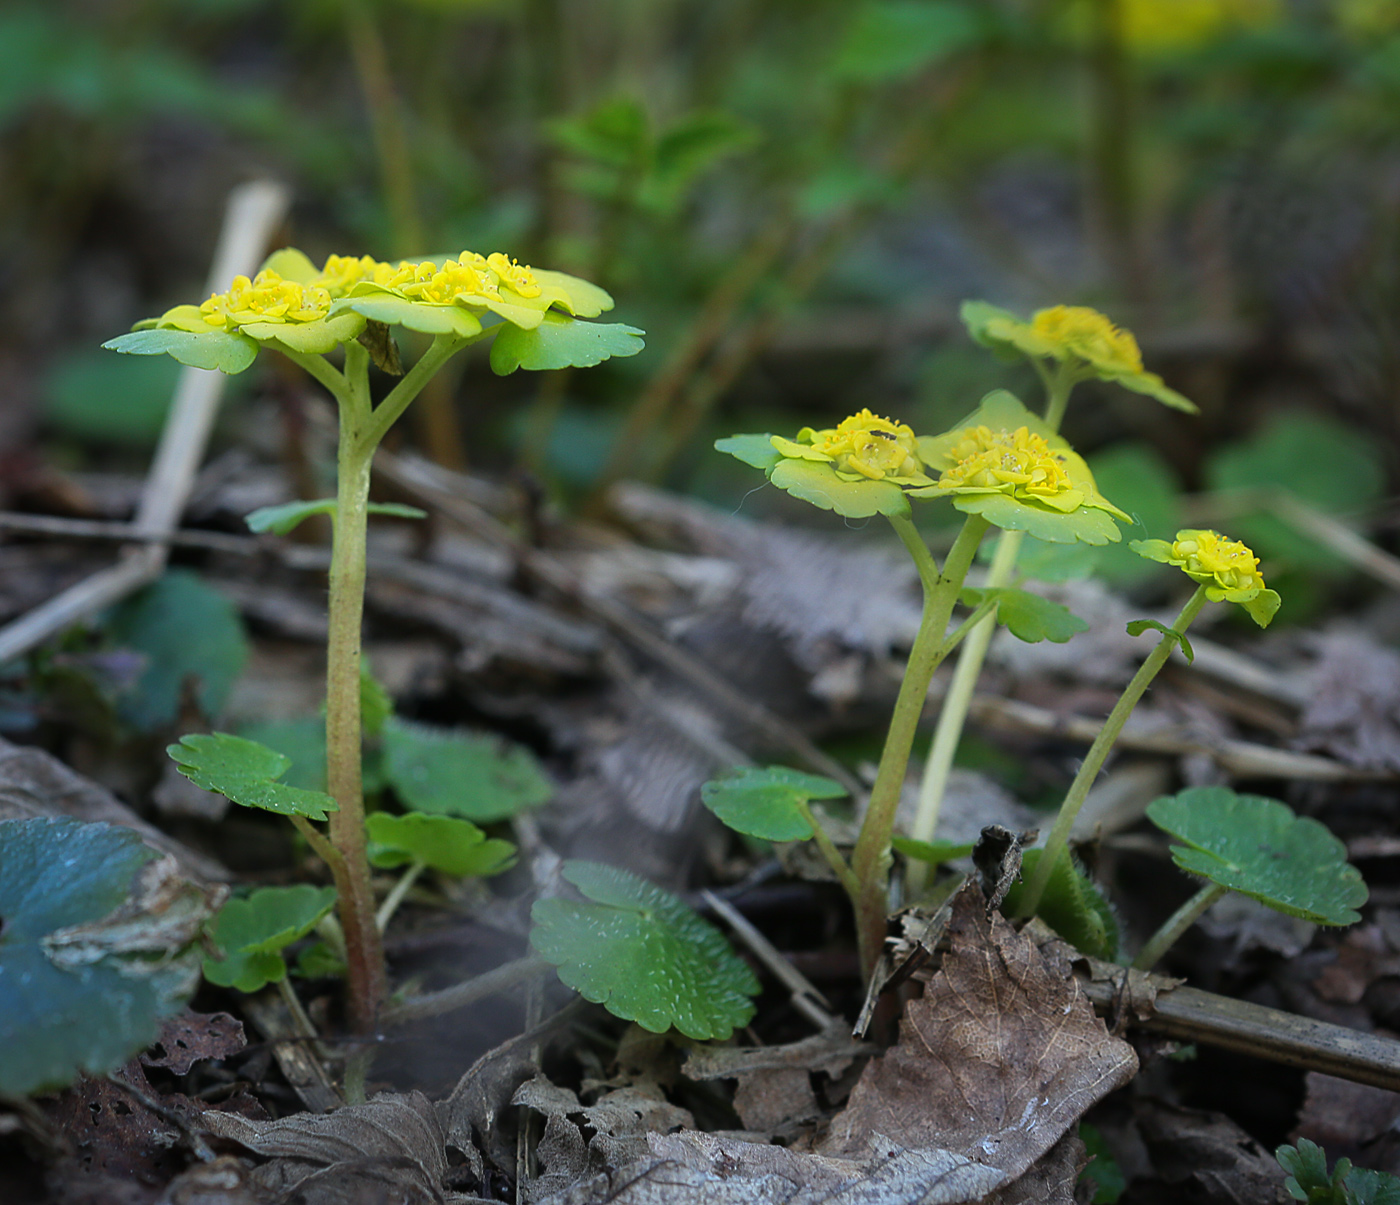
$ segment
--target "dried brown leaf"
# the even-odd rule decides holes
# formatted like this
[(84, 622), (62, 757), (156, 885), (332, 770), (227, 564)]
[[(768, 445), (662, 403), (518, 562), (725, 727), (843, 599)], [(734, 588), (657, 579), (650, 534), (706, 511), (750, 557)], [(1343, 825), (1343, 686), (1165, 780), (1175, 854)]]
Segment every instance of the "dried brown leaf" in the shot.
[(1205, 1205), (1281, 1205), (1292, 1200), (1283, 1188), (1284, 1176), (1277, 1162), (1261, 1145), (1224, 1114), (1188, 1109), (1144, 1099), (1135, 1105), (1139, 1129), (1159, 1178), (1165, 1182), (1165, 1192), (1144, 1194), (1141, 1199), (1160, 1204), (1190, 1202)]
[(1363, 632), (1332, 632), (1316, 638), (1315, 646), (1320, 656), (1312, 675), (1312, 685), (1300, 721), (1299, 748), (1324, 750), (1352, 765), (1378, 769), (1400, 769), (1400, 653), (1381, 644)]
[(221, 1059), (244, 1049), (246, 1041), (242, 1023), (226, 1013), (200, 1014), (188, 1012), (169, 1018), (163, 1023), (160, 1035), (149, 1051), (140, 1058), (145, 1066), (165, 1068), (177, 1075), (185, 1075), (195, 1062), (206, 1059)]
[(948, 929), (951, 948), (922, 998), (908, 1005), (898, 1045), (867, 1067), (846, 1109), (835, 1119), (822, 1153), (849, 1157), (862, 1149), (868, 1135), (878, 1132), (907, 1148), (951, 1151), (1018, 1176), (1049, 1150), (1092, 1104), (1133, 1077), (1138, 1065), (1130, 1045), (1109, 1035), (1065, 961), (1049, 959), (999, 915), (987, 918), (981, 892), (971, 883), (958, 894)]
[(443, 1202), (443, 1183), (447, 1170), (446, 1139), (432, 1103), (420, 1092), (401, 1095), (384, 1093), (361, 1105), (348, 1106), (329, 1114), (298, 1113), (275, 1121), (256, 1121), (226, 1114), (210, 1113), (204, 1118), (208, 1131), (272, 1160), (255, 1171), (253, 1180), (264, 1189), (289, 1194), (295, 1189), (297, 1200), (305, 1205), (354, 1205), (392, 1200), (408, 1205)]
[(980, 1205), (1075, 1205), (1079, 1174), (1088, 1163), (1088, 1155), (1076, 1129), (1069, 1131), (1039, 1160), (1023, 1175), (989, 1195)]

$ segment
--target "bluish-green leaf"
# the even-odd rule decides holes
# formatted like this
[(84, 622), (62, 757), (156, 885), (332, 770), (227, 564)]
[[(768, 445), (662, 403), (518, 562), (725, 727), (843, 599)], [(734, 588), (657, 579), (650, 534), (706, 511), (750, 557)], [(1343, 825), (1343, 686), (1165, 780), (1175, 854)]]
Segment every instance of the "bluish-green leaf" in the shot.
[(548, 801), (554, 790), (529, 750), (490, 735), (435, 728), (395, 718), (385, 724), (383, 734), (386, 773), (401, 801), (412, 810), (456, 816), (483, 824), (504, 819)]
[(1174, 796), (1157, 799), (1147, 807), (1148, 819), (1184, 844), (1170, 847), (1178, 868), (1247, 895), (1283, 913), (1323, 925), (1351, 925), (1361, 920), (1356, 910), (1369, 895), (1358, 870), (1346, 862), (1347, 848), (1324, 825), (1308, 817), (1299, 817), (1281, 801), (1254, 795), (1239, 795), (1225, 786), (1186, 789)]
[(43, 386), (44, 418), (66, 434), (80, 438), (140, 447), (152, 445), (159, 436), (167, 414), (180, 369), (176, 363), (165, 358), (105, 356), (96, 348), (61, 355), (44, 375)]
[(117, 706), (121, 719), (142, 731), (155, 731), (176, 720), (183, 692), (192, 682), (196, 700), (204, 715), (216, 718), (248, 657), (248, 645), (239, 612), (226, 598), (188, 570), (172, 570), (110, 611), (106, 622), (107, 634), (117, 645), (137, 651), (145, 658), (145, 667), (132, 689), (118, 697)]
[(126, 902), (137, 873), (156, 855), (132, 829), (65, 819), (0, 820), (0, 1092), (0, 1096), (19, 1097), (68, 1084), (80, 1072), (100, 1076), (132, 1057), (156, 1039), (160, 1019), (181, 1010), (197, 983), (196, 958), (173, 949), (65, 960), (48, 941), (56, 931), (98, 921)]
[(720, 933), (678, 898), (629, 872), (592, 862), (566, 861), (562, 872), (592, 903), (553, 898), (536, 901), (532, 909), (531, 945), (558, 969), (560, 979), (586, 998), (657, 1034), (673, 1027), (696, 1040), (725, 1039), (754, 1016), (752, 997), (761, 989), (755, 977)]
[(213, 983), (249, 994), (286, 977), (286, 966), (281, 950), (307, 934), (335, 906), (336, 889), (303, 884), (290, 887), (265, 887), (245, 896), (227, 901), (211, 926), (211, 938), (222, 952), (223, 957), (206, 956), (203, 966), (204, 977)]
[[(287, 535), (306, 519), (314, 515), (323, 514), (334, 516), (336, 505), (334, 497), (310, 501), (297, 501), (259, 508), (247, 514), (244, 521), (251, 530), (258, 533), (270, 532), (277, 535)], [(427, 512), (419, 508), (399, 503), (368, 503), (368, 513), (404, 518), (421, 519), (427, 518)]]
[(392, 868), (419, 861), (436, 870), (458, 877), (493, 875), (509, 868), (515, 863), (516, 848), (510, 841), (488, 839), (483, 831), (471, 822), (455, 817), (414, 812), (404, 815), (376, 812), (367, 817), (366, 826), (369, 842), (369, 858), (374, 866)]
[(1190, 642), (1186, 635), (1178, 632), (1156, 620), (1142, 619), (1128, 622), (1126, 626), (1127, 633), (1131, 636), (1136, 637), (1149, 630), (1159, 631), (1169, 640), (1178, 644), (1184, 657), (1190, 663), (1194, 661), (1194, 651)]
[(542, 322), (534, 330), (526, 330), (511, 323), (503, 324), (491, 347), (490, 360), (492, 370), (499, 375), (507, 375), (519, 368), (530, 370), (551, 370), (569, 367), (591, 367), (611, 358), (633, 356), (644, 350), (643, 331), (623, 324), (597, 323), (570, 318), (551, 311), (545, 314)]
[(748, 767), (738, 769), (729, 777), (704, 783), (701, 793), (702, 801), (722, 822), (735, 831), (762, 839), (783, 842), (808, 839), (814, 832), (806, 817), (806, 805), (810, 800), (839, 798), (847, 795), (847, 790), (834, 780), (778, 766), (764, 768)]
[(221, 794), (236, 803), (287, 815), (298, 815), (315, 820), (324, 820), (329, 812), (339, 810), (335, 800), (323, 792), (293, 787), (278, 781), (292, 764), (288, 757), (254, 741), (224, 733), (186, 735), (180, 742), (167, 747), (167, 753), (177, 764), (178, 770), (201, 788)]
[(1057, 643), (1066, 643), (1075, 635), (1088, 629), (1088, 624), (1062, 605), (1024, 590), (1010, 588), (968, 589), (961, 591), (960, 599), (966, 606), (976, 607), (989, 597), (995, 600), (997, 620), (1021, 641), (1036, 643), (1047, 640)]
[(148, 355), (168, 354), (180, 363), (195, 368), (220, 371), (230, 375), (242, 372), (250, 366), (257, 357), (258, 344), (252, 339), (240, 334), (211, 329), (207, 333), (155, 328), (135, 331), (104, 342), (103, 348), (127, 354)]

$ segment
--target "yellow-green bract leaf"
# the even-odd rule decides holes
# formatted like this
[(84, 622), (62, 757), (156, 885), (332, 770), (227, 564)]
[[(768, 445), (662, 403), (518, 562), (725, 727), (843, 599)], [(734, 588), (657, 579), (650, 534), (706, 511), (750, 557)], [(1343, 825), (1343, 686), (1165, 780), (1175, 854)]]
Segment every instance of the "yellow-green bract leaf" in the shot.
[(244, 335), (211, 329), (202, 332), (160, 328), (138, 330), (104, 342), (101, 347), (127, 354), (149, 355), (167, 354), (184, 365), (209, 370), (218, 370), (230, 375), (242, 372), (252, 364), (258, 352), (258, 343)]
[(408, 300), (372, 286), (359, 285), (356, 289), (368, 289), (363, 295), (353, 292), (351, 297), (334, 303), (333, 312), (351, 310), (367, 319), (391, 326), (402, 326), (422, 333), (455, 335), (465, 339), (474, 338), (481, 334), (482, 328), (479, 319), (471, 310), (457, 304), (439, 305)]
[(949, 497), (960, 512), (980, 515), (999, 528), (1024, 531), (1030, 536), (1053, 543), (1102, 545), (1122, 539), (1113, 516), (1130, 523), (1132, 519), (1100, 494), (1086, 462), (1058, 435), (1006, 390), (995, 390), (984, 398), (979, 408), (942, 435), (918, 439), (919, 454), (930, 476), (953, 468), (956, 462), (952, 452), (962, 443), (968, 430), (986, 426), (992, 433), (1013, 432), (1024, 426), (1031, 436), (1039, 436), (1063, 470), (1071, 488), (1047, 500), (1032, 496), (1013, 496), (1009, 486), (934, 485), (907, 490), (909, 497)]
[(614, 357), (631, 357), (644, 349), (643, 331), (623, 324), (604, 324), (576, 320), (549, 312), (532, 331), (510, 323), (503, 325), (491, 348), (490, 360), (492, 369), (497, 375), (507, 375), (519, 368), (530, 370), (549, 370), (570, 367), (590, 367)]
[(752, 998), (761, 988), (753, 974), (720, 933), (678, 898), (629, 872), (592, 862), (566, 861), (562, 872), (592, 903), (553, 898), (536, 901), (532, 909), (531, 945), (557, 968), (561, 980), (591, 1001), (603, 1004), (611, 1013), (657, 1034), (673, 1027), (696, 1040), (725, 1039), (754, 1016)]
[(773, 436), (767, 432), (762, 434), (739, 434), (717, 440), (714, 445), (715, 449), (728, 454), (753, 467), (769, 472), (783, 458), (773, 444)]
[(322, 270), (313, 263), (304, 253), (295, 248), (288, 247), (272, 252), (261, 264), (259, 271), (268, 270), (275, 272), (285, 280), (305, 285), (320, 280), (322, 276)]
[(1087, 623), (1060, 604), (1023, 590), (1012, 588), (964, 589), (959, 598), (966, 606), (976, 607), (989, 598), (995, 600), (997, 620), (1021, 641), (1036, 643), (1047, 640), (1057, 643), (1066, 643), (1075, 635), (1088, 629)]
[[(333, 498), (310, 501), (296, 501), (257, 509), (245, 516), (245, 523), (254, 532), (287, 535), (306, 519), (317, 514), (334, 515), (337, 501)], [(428, 513), (419, 508), (400, 503), (369, 503), (366, 508), (370, 514), (379, 514), (403, 518), (424, 519)]]
[[(179, 1012), (197, 985), (198, 954), (179, 952), (187, 938), (166, 917), (128, 916), (122, 927), (146, 947), (87, 957), (92, 948), (57, 946), (51, 939), (61, 930), (102, 920), (129, 902), (135, 877), (156, 855), (131, 828), (66, 819), (0, 820), (0, 1074), (0, 1096), (13, 1098), (65, 1086), (80, 1072), (102, 1076), (146, 1048), (157, 1036), (160, 1018)], [(81, 956), (69, 962), (63, 953), (81, 948)], [(144, 917), (150, 935), (137, 930)]]
[[(1101, 890), (1069, 857), (1060, 856), (1047, 881), (1037, 913), (1050, 927), (1081, 951), (1102, 959), (1112, 960), (1118, 956), (1119, 928), (1111, 906)], [(1023, 879), (1012, 886), (1003, 904), (1003, 912), (1015, 916), (1026, 879), (1033, 873), (1044, 850), (1032, 849), (1023, 853)]]
[(817, 506), (849, 518), (864, 518), (878, 514), (909, 517), (911, 511), (903, 489), (891, 482), (866, 479), (846, 480), (839, 476), (831, 463), (782, 456), (769, 473), (770, 482), (793, 496)]
[(288, 815), (297, 815), (323, 821), (329, 812), (339, 810), (335, 800), (323, 792), (292, 787), (277, 781), (292, 764), (288, 757), (254, 741), (224, 733), (185, 735), (179, 743), (167, 746), (167, 753), (177, 764), (178, 770), (201, 788), (221, 794), (236, 803)]
[(808, 839), (814, 832), (800, 807), (813, 799), (831, 799), (846, 796), (847, 790), (834, 780), (778, 766), (764, 768), (748, 767), (738, 769), (729, 777), (704, 783), (701, 794), (702, 801), (722, 822), (735, 831), (766, 840), (784, 842)]
[(357, 313), (343, 312), (306, 323), (280, 322), (246, 323), (239, 328), (242, 333), (260, 342), (285, 347), (291, 351), (308, 354), (325, 354), (345, 343), (356, 339), (365, 327), (365, 318)]
[(487, 838), (484, 832), (469, 821), (449, 816), (412, 813), (404, 815), (376, 812), (367, 817), (366, 828), (369, 839), (369, 859), (375, 866), (390, 868), (421, 861), (431, 868), (458, 877), (493, 875), (509, 868), (515, 863), (516, 847), (509, 841)]
[(564, 273), (545, 269), (531, 269), (541, 292), (541, 299), (548, 299), (550, 303), (559, 305), (575, 317), (592, 318), (612, 309), (614, 305), (613, 298), (602, 288), (592, 283)]
[(1249, 896), (1278, 911), (1322, 925), (1351, 925), (1362, 919), (1356, 910), (1369, 896), (1359, 871), (1346, 862), (1346, 846), (1318, 821), (1297, 815), (1281, 801), (1254, 795), (1239, 795), (1225, 787), (1190, 788), (1149, 804), (1146, 815), (1157, 826), (1185, 844), (1171, 846), (1172, 857), (1179, 869)]
[(395, 718), (385, 723), (383, 734), (386, 774), (403, 804), (416, 811), (453, 815), (481, 823), (504, 819), (548, 801), (554, 790), (529, 750), (490, 735), (434, 728)]
[(224, 956), (204, 958), (203, 970), (205, 978), (215, 984), (250, 993), (286, 978), (286, 966), (281, 950), (307, 934), (336, 904), (335, 888), (306, 885), (260, 888), (246, 897), (229, 899), (211, 925), (211, 938)]
[(947, 841), (924, 841), (893, 835), (891, 839), (892, 848), (906, 857), (932, 865), (939, 865), (955, 859), (970, 855), (974, 848), (974, 843), (965, 843), (961, 844)]

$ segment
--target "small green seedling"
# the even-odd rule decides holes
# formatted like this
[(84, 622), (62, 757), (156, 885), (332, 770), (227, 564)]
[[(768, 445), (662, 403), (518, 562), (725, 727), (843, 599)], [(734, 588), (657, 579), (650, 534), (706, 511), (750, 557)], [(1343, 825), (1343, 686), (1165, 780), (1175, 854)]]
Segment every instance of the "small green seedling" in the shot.
[(1326, 1154), (1320, 1146), (1305, 1138), (1300, 1138), (1296, 1146), (1282, 1145), (1275, 1151), (1276, 1160), (1288, 1175), (1284, 1187), (1293, 1199), (1313, 1205), (1400, 1205), (1400, 1179), (1389, 1173), (1354, 1167), (1348, 1158), (1339, 1158), (1329, 1175)]
[[(333, 255), (319, 268), (298, 250), (275, 252), (253, 279), (241, 276), (200, 305), (180, 305), (103, 345), (125, 354), (170, 355), (184, 365), (236, 374), (250, 367), (263, 348), (279, 352), (309, 373), (335, 398), (339, 412), (338, 480), (334, 511), (327, 660), (327, 793), (334, 803), (319, 806), (319, 816), (329, 816), (329, 838), (312, 826), (308, 795), (290, 796), (264, 749), (222, 738), (217, 748), (180, 742), (181, 770), (202, 775), (201, 785), (257, 807), (279, 800), (334, 875), (346, 950), (349, 1014), (356, 1030), (371, 1031), (388, 989), (366, 849), (361, 762), (360, 648), (371, 458), (383, 437), (427, 383), (460, 349), (490, 339), (493, 372), (583, 367), (642, 350), (641, 332), (625, 325), (588, 322), (613, 306), (612, 298), (598, 286), (562, 273), (528, 268), (499, 253), (396, 262)], [(404, 373), (391, 334), (396, 326), (433, 336), (428, 350)], [(314, 501), (254, 520), (272, 529), (325, 509)], [(377, 404), (371, 394), (370, 362), (401, 378)]]
[(1206, 879), (1206, 884), (1172, 916), (1146, 944), (1133, 965), (1148, 970), (1202, 913), (1229, 890), (1244, 894), (1277, 911), (1321, 925), (1343, 926), (1357, 923), (1368, 893), (1359, 871), (1347, 862), (1346, 846), (1318, 821), (1297, 815), (1282, 802), (1257, 795), (1239, 795), (1225, 787), (1192, 788), (1155, 801), (1146, 809), (1149, 820), (1183, 844), (1170, 847), (1174, 862), (1183, 872)]
[(335, 907), (336, 895), (334, 888), (302, 884), (294, 886), (261, 888), (244, 897), (229, 899), (211, 925), (210, 938), (222, 953), (204, 958), (203, 974), (212, 983), (250, 994), (269, 984), (284, 985), (288, 971), (281, 951), (308, 934)]
[(760, 985), (750, 968), (735, 954), (721, 933), (675, 896), (628, 872), (589, 861), (566, 861), (562, 876), (580, 890), (589, 903), (549, 897), (533, 904), (531, 943), (541, 956), (557, 967), (560, 979), (589, 1000), (655, 1034), (674, 1028), (694, 1040), (725, 1039), (751, 1019)]
[(486, 877), (509, 869), (516, 861), (516, 847), (511, 842), (488, 838), (484, 832), (469, 821), (449, 816), (414, 813), (401, 816), (380, 812), (368, 816), (369, 858), (374, 866), (386, 868), (408, 867), (382, 904), (376, 918), (379, 929), (383, 932), (406, 893), (425, 870), (432, 869), (454, 877)]
[(167, 881), (160, 884), (159, 909), (144, 910), (136, 887), (143, 870), (159, 856), (132, 829), (66, 819), (26, 819), (0, 823), (0, 1097), (18, 1097), (67, 1085), (80, 1073), (102, 1076), (153, 1043), (161, 1020), (182, 1010), (198, 983), (198, 933), (210, 910), (205, 895), (186, 885), (173, 894)]

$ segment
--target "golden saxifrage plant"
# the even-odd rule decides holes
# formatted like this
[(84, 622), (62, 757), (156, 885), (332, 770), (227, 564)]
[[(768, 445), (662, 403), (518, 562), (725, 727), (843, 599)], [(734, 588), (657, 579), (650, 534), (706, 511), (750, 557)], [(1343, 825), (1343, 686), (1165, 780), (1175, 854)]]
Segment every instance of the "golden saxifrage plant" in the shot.
[[(369, 258), (333, 255), (319, 268), (297, 249), (274, 252), (253, 278), (241, 277), (200, 304), (179, 305), (103, 346), (128, 354), (169, 354), (184, 365), (233, 373), (244, 371), (264, 349), (280, 352), (315, 378), (334, 398), (340, 415), (336, 499), (310, 501), (282, 513), (280, 530), (311, 513), (330, 512), (334, 521), (327, 657), (327, 793), (294, 788), (276, 780), (288, 767), (287, 759), (259, 744), (223, 734), (189, 736), (170, 749), (183, 773), (236, 802), (287, 814), (332, 871), (346, 953), (349, 1016), (356, 1030), (369, 1031), (388, 992), (368, 863), (361, 772), (361, 639), (371, 461), (381, 439), (431, 378), (455, 354), (476, 342), (491, 342), (490, 363), (495, 372), (583, 367), (642, 350), (642, 332), (626, 325), (589, 322), (614, 306), (606, 291), (577, 277), (521, 265), (502, 253), (457, 255), (390, 263)], [(404, 372), (392, 337), (396, 327), (432, 336), (426, 351)], [(371, 362), (400, 378), (380, 400), (371, 395)], [(329, 820), (328, 835), (311, 821)]]

